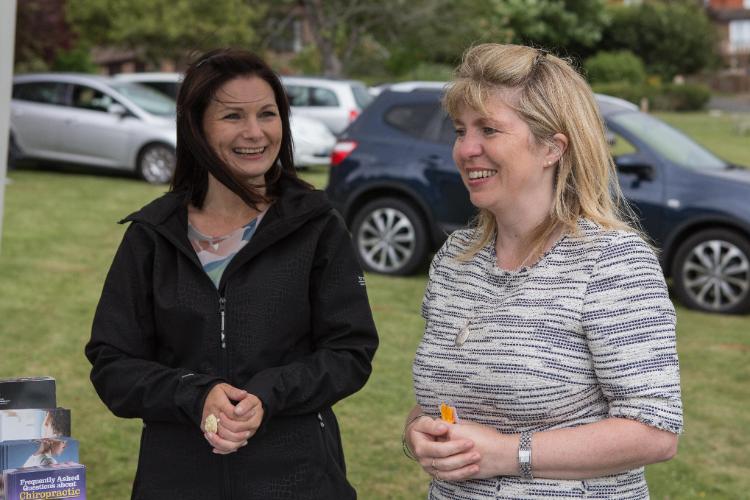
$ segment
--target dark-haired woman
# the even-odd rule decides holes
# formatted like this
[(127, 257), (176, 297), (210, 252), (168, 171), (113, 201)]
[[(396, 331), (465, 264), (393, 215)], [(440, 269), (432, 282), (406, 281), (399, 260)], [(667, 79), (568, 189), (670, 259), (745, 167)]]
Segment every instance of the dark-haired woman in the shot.
[(377, 338), (362, 277), (346, 227), (323, 195), (296, 177), (293, 165), (288, 103), (279, 79), (260, 58), (241, 50), (218, 50), (207, 53), (188, 69), (177, 101), (177, 165), (170, 192), (123, 220), (130, 223), (107, 277), (85, 353), (93, 366), (91, 377), (98, 394), (116, 416), (144, 419), (140, 454), (132, 497), (136, 499), (308, 499), (356, 498), (347, 480), (339, 431), (331, 405), (361, 388), (369, 376)]

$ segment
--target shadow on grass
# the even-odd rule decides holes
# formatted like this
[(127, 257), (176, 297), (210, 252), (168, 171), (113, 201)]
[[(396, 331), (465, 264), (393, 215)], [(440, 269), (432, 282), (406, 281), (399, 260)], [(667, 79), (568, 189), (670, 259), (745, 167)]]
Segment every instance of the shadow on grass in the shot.
[(111, 178), (120, 178), (134, 180), (141, 180), (135, 172), (104, 167), (93, 167), (88, 165), (72, 163), (34, 160), (17, 160), (11, 170), (22, 171), (36, 171), (52, 173), (64, 173)]

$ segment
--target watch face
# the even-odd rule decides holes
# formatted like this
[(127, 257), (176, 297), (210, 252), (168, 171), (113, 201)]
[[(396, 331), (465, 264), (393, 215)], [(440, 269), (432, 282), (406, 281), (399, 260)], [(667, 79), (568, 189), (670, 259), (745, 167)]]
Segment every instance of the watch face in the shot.
[(519, 462), (524, 463), (529, 463), (531, 458), (531, 451), (529, 450), (519, 450), (518, 456)]

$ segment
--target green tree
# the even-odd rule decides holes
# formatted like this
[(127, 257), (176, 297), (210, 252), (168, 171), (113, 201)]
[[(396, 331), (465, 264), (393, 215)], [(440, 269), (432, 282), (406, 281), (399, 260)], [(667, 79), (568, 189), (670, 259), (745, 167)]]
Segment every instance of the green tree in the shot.
[(256, 41), (256, 35), (253, 25), (266, 14), (262, 2), (257, 5), (243, 0), (76, 0), (67, 3), (68, 17), (84, 39), (92, 44), (134, 49), (150, 62), (157, 62), (164, 58), (170, 58), (180, 63), (193, 53), (220, 46), (239, 46), (251, 48)]
[(670, 80), (676, 75), (694, 74), (711, 65), (715, 59), (716, 31), (698, 3), (685, 0), (679, 1), (649, 1), (637, 6), (617, 6), (610, 9), (612, 19), (611, 23), (604, 32), (601, 46), (602, 50), (629, 50), (642, 59), (649, 73), (657, 74), (666, 80)]
[(600, 52), (593, 56), (585, 60), (584, 65), (586, 76), (590, 84), (595, 84), (619, 82), (620, 83), (625, 82), (633, 84), (641, 84), (645, 82), (646, 78), (646, 74), (643, 63), (640, 59), (631, 52), (627, 51), (617, 51), (613, 52)]
[(389, 63), (397, 72), (408, 71), (411, 67), (424, 61), (455, 65), (466, 48), (473, 44), (491, 42), (528, 44), (548, 48), (559, 54), (581, 56), (593, 53), (608, 19), (603, 0), (489, 0), (478, 2), (471, 0), (434, 0), (429, 2), (432, 13), (427, 17), (416, 17), (397, 38), (389, 40), (388, 46), (392, 53)]
[(17, 3), (17, 24), (15, 32), (15, 71), (21, 72), (47, 70), (54, 66), (59, 53), (75, 49), (77, 38), (65, 16), (65, 0), (24, 0)]
[(589, 50), (595, 47), (600, 40), (608, 19), (603, 0), (492, 0), (492, 17), (494, 22), (504, 24), (510, 32), (510, 42), (537, 45), (552, 49), (558, 52), (577, 53), (582, 49)]

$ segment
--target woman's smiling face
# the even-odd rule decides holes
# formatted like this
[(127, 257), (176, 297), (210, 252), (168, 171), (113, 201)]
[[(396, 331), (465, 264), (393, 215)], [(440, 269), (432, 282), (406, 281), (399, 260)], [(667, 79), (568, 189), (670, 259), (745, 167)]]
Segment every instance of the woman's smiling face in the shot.
[(470, 195), (471, 201), (476, 207), (486, 209), (496, 215), (515, 206), (525, 206), (537, 197), (539, 203), (551, 203), (552, 176), (544, 173), (550, 165), (549, 147), (536, 141), (527, 123), (503, 99), (504, 93), (491, 93), (484, 104), (489, 114), (485, 115), (468, 106), (463, 106), (454, 118), (456, 137), (453, 149), (453, 158)]
[(214, 151), (230, 168), (235, 175), (255, 185), (263, 185), (266, 172), (272, 167), (278, 156), (282, 140), (282, 123), (272, 87), (264, 80), (255, 76), (233, 78), (220, 87), (206, 109), (203, 118), (203, 129), (208, 143)]

